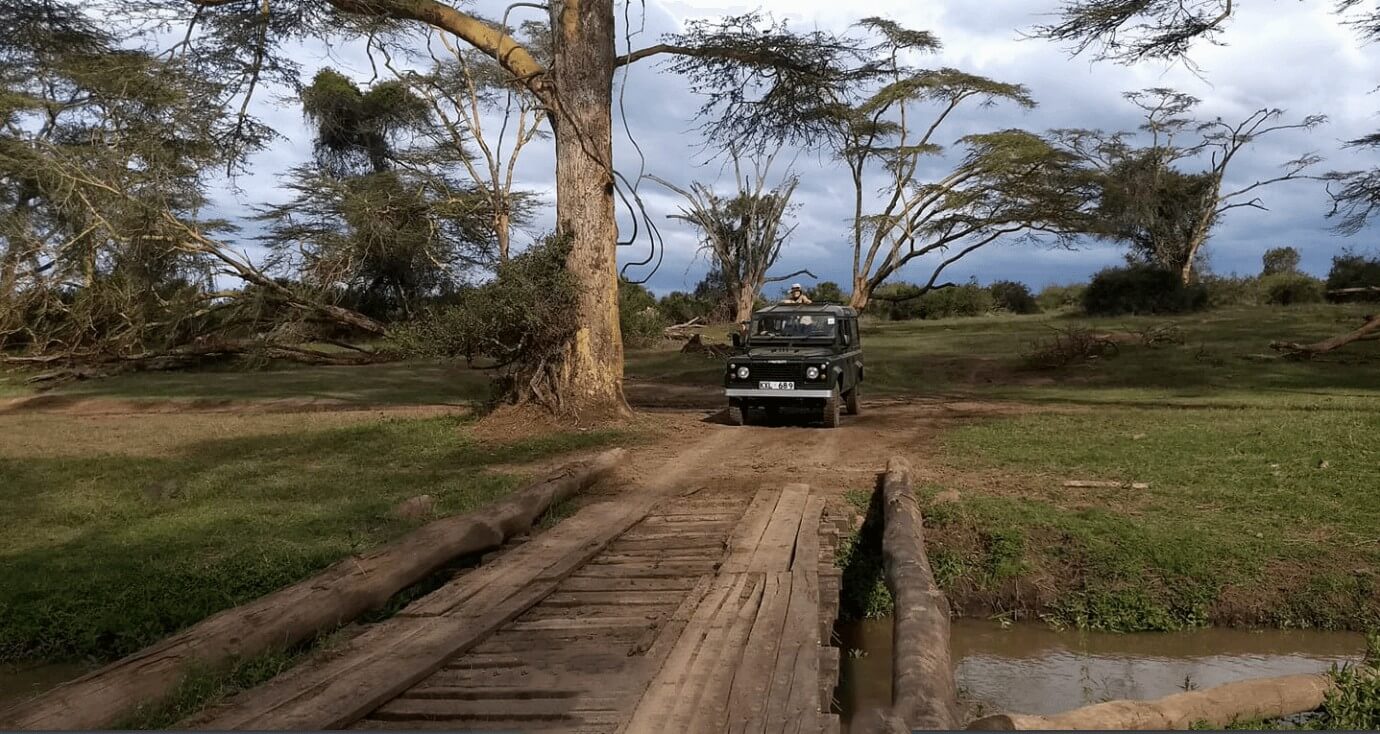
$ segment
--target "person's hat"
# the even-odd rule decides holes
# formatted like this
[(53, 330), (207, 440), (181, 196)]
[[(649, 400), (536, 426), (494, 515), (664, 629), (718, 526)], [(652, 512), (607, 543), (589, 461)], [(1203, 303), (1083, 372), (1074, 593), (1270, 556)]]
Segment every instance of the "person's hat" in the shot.
[(792, 290), (801, 290), (802, 288), (800, 284), (796, 283), (790, 286), (791, 291)]

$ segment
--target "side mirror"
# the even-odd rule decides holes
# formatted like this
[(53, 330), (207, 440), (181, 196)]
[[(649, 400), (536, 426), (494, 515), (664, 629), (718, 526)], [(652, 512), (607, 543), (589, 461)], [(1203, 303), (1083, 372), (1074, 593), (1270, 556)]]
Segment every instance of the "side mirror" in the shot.
[(743, 341), (741, 333), (735, 331), (731, 335), (732, 344), (735, 349), (741, 349), (743, 345)]

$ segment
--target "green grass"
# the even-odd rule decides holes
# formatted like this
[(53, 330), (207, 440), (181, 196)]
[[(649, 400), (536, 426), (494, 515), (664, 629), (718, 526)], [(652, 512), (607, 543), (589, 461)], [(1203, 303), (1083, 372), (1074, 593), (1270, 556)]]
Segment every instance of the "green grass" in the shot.
[(138, 434), (127, 437), (129, 449), (107, 448), (104, 453), (19, 455), (0, 451), (0, 501), (6, 509), (6, 531), (0, 535), (0, 661), (87, 659), (108, 660), (130, 652), (217, 611), (251, 599), (302, 578), (347, 555), (391, 539), (417, 524), (391, 518), (390, 509), (402, 499), (424, 493), (437, 497), (439, 513), (462, 512), (493, 501), (517, 485), (521, 477), (483, 470), (491, 464), (528, 461), (607, 443), (621, 436), (611, 432), (560, 434), (504, 446), (481, 444), (471, 438), (465, 419), (388, 420), (323, 430), (304, 429), (210, 440), (192, 439), (158, 455), (141, 454)]
[[(427, 362), (402, 362), (354, 367), (318, 366), (295, 367), (278, 365), (268, 370), (209, 369), (173, 372), (134, 372), (103, 379), (78, 382), (60, 387), (48, 394), (86, 398), (222, 400), (330, 400), (367, 405), (384, 404), (460, 404), (483, 400), (489, 396), (488, 375), (483, 371)], [(6, 389), (0, 381), (0, 395)]]
[[(1225, 309), (1173, 318), (1143, 317), (1096, 319), (1058, 315), (997, 316), (929, 321), (890, 322), (864, 321), (862, 337), (867, 368), (864, 393), (870, 396), (932, 396), (971, 395), (1048, 403), (1219, 404), (1312, 403), (1320, 399), (1345, 402), (1358, 395), (1374, 401), (1375, 367), (1380, 357), (1380, 343), (1360, 344), (1320, 361), (1304, 363), (1279, 360), (1259, 361), (1258, 355), (1271, 355), (1268, 345), (1272, 340), (1315, 341), (1356, 327), (1366, 307), (1322, 305), (1272, 308)], [(1023, 358), (1034, 341), (1050, 337), (1056, 330), (1083, 327), (1099, 332), (1133, 331), (1169, 324), (1178, 326), (1186, 343), (1155, 348), (1127, 344), (1116, 357), (1060, 370), (1026, 370)], [(667, 383), (719, 385), (723, 361), (671, 351), (630, 353), (627, 370), (631, 377)], [(705, 335), (709, 341), (727, 341), (718, 328)]]
[[(960, 595), (996, 595), (1009, 579), (1045, 578), (1060, 591), (1046, 612), (1056, 620), (1077, 626), (1116, 630), (1169, 629), (1215, 622), (1358, 629), (1380, 626), (1380, 545), (1376, 544), (1380, 478), (1380, 401), (1343, 410), (1319, 407), (1181, 408), (1102, 407), (1077, 413), (1039, 413), (984, 421), (956, 428), (943, 436), (943, 463), (1001, 491), (966, 490), (961, 505), (935, 507), (927, 520), (936, 526), (937, 573)], [(1070, 478), (1146, 482), (1150, 489), (1067, 489), (1061, 485)]]

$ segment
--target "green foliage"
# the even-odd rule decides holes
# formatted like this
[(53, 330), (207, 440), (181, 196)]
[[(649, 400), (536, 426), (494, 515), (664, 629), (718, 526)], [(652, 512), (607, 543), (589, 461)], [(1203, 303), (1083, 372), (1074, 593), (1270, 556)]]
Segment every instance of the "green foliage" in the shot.
[(1059, 285), (1051, 284), (1044, 287), (1036, 296), (1037, 304), (1041, 311), (1049, 312), (1081, 310), (1084, 294), (1087, 288), (1086, 284)]
[(715, 308), (715, 304), (683, 291), (673, 291), (660, 299), (657, 305), (658, 310), (672, 323), (684, 323), (697, 318), (708, 320), (711, 313)]
[(1334, 668), (1331, 674), (1336, 684), (1325, 700), (1319, 728), (1330, 730), (1373, 731), (1380, 729), (1380, 633), (1372, 632), (1367, 637), (1367, 656), (1360, 664)]
[(892, 321), (980, 316), (991, 312), (997, 307), (991, 291), (972, 282), (966, 284), (922, 291), (920, 287), (905, 283), (888, 284), (877, 289), (866, 311)]
[[(1369, 288), (1380, 287), (1380, 257), (1369, 257), (1353, 251), (1347, 251), (1334, 257), (1326, 282), (1327, 291), (1351, 288)], [(1350, 301), (1369, 301), (1380, 300), (1380, 292), (1329, 295), (1329, 300), (1341, 302)]]
[[(1163, 151), (1148, 149), (1126, 156), (1115, 163), (1103, 174), (1101, 198), (1094, 214), (1097, 222), (1094, 233), (1106, 238), (1126, 243), (1135, 259), (1175, 272), (1181, 270), (1187, 261), (1191, 238), (1198, 229), (1206, 207), (1217, 207), (1210, 194), (1215, 179), (1211, 173), (1184, 173), (1170, 166)], [(1216, 214), (1209, 216), (1209, 230), (1216, 218)]]
[(823, 281), (808, 289), (806, 294), (815, 304), (847, 304), (847, 298), (838, 283), (831, 281)]
[(1262, 276), (1297, 273), (1301, 258), (1299, 251), (1295, 247), (1275, 247), (1267, 250), (1262, 257)]
[(996, 309), (1015, 314), (1030, 314), (1037, 313), (1042, 309), (1026, 284), (1014, 281), (1001, 280), (991, 283), (988, 287)]
[(663, 338), (663, 331), (670, 323), (660, 310), (655, 297), (645, 286), (620, 279), (619, 288), (619, 312), (622, 337), (626, 345), (633, 348), (645, 348), (660, 342)]
[(568, 241), (552, 237), (498, 266), (495, 277), (484, 284), (462, 289), (452, 296), (447, 305), (431, 308), (415, 321), (397, 326), (392, 338), (401, 351), (419, 357), (473, 360), (479, 358), (491, 360), (501, 368), (520, 369), (554, 359), (575, 329), (577, 285), (564, 265), (570, 247)]
[(1197, 282), (1207, 292), (1207, 308), (1218, 308), (1261, 305), (1262, 301), (1261, 279), (1256, 277), (1223, 276), (1204, 274)]
[(1265, 304), (1285, 306), (1308, 303), (1319, 303), (1324, 300), (1325, 288), (1323, 281), (1308, 275), (1294, 272), (1280, 272), (1275, 274), (1261, 276), (1258, 286), (1261, 298)]
[(1129, 314), (1162, 314), (1183, 313), (1204, 309), (1208, 303), (1207, 290), (1199, 285), (1185, 286), (1174, 272), (1150, 264), (1130, 264), (1124, 267), (1103, 269), (1094, 276), (1083, 296), (1083, 307), (1086, 314), (1098, 316), (1113, 316)]
[(315, 128), (317, 158), (334, 172), (342, 175), (363, 166), (375, 173), (388, 169), (393, 154), (391, 140), (404, 130), (421, 125), (427, 117), (427, 104), (409, 91), (404, 83), (396, 81), (379, 82), (362, 92), (353, 81), (334, 69), (323, 68), (301, 92), (302, 111)]

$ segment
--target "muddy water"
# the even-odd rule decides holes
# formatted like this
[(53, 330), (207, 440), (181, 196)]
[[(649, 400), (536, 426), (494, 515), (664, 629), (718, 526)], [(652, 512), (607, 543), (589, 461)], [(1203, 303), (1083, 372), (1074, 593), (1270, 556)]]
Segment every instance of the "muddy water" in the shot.
[[(1110, 699), (1159, 697), (1192, 688), (1203, 688), (1245, 678), (1326, 671), (1333, 664), (1356, 660), (1364, 653), (1364, 638), (1360, 634), (1305, 631), (1207, 629), (1172, 633), (1115, 634), (1070, 631), (1058, 632), (1043, 624), (1014, 624), (1004, 629), (996, 622), (959, 620), (952, 627), (952, 654), (960, 695), (970, 702), (974, 716), (999, 711), (1040, 714), (1057, 712)], [(891, 619), (840, 625), (841, 683), (838, 695), (845, 724), (852, 713), (890, 702)]]
[(89, 671), (91, 667), (79, 664), (48, 664), (23, 666), (7, 665), (0, 665), (0, 711), (18, 702), (80, 676)]

